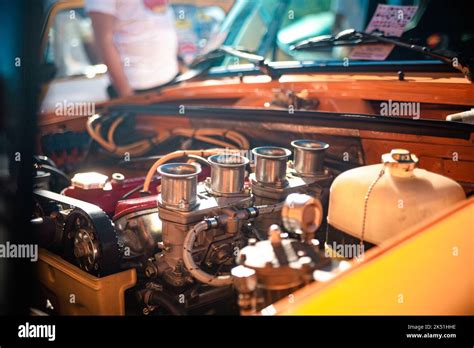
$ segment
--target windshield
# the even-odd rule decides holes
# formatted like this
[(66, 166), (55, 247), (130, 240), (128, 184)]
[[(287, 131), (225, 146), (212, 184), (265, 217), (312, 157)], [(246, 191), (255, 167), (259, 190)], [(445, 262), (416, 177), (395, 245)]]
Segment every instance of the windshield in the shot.
[[(375, 28), (393, 36), (436, 50), (450, 50), (472, 56), (474, 33), (472, 19), (465, 15), (466, 7), (461, 3), (444, 0), (431, 1), (427, 0), (391, 0), (387, 1), (357, 0), (238, 0), (221, 28), (220, 42), (214, 42), (214, 47), (222, 44), (235, 47), (241, 47), (259, 54), (272, 61), (339, 61), (343, 60), (360, 61), (366, 60), (371, 61), (424, 61), (433, 59), (419, 53), (397, 47), (389, 47), (382, 45), (366, 50), (351, 46), (339, 47), (323, 47), (316, 50), (291, 50), (294, 44), (316, 36), (336, 34), (343, 30), (352, 28), (361, 31), (370, 31)], [(223, 66), (249, 63), (232, 57), (227, 57), (221, 62)]]

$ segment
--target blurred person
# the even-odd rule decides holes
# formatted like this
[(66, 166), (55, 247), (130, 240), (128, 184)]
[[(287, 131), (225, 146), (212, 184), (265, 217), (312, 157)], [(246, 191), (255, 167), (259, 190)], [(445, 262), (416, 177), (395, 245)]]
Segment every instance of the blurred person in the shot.
[(165, 0), (85, 0), (86, 9), (91, 18), (97, 43), (103, 60), (107, 66), (112, 85), (107, 89), (110, 97), (122, 97), (149, 91), (167, 84), (178, 74), (178, 61), (177, 57), (178, 41), (174, 23), (174, 12)]

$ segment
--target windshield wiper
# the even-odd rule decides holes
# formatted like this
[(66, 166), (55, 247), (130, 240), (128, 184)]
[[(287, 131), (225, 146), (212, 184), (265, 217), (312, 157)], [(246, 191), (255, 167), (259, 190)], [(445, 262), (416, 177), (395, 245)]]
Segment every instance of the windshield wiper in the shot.
[(278, 80), (281, 76), (281, 73), (274, 68), (270, 66), (270, 61), (264, 57), (248, 51), (241, 50), (228, 46), (221, 46), (218, 50), (235, 57), (246, 60), (252, 63), (263, 73), (269, 76), (274, 80)]
[(328, 47), (343, 46), (350, 46), (370, 44), (378, 44), (383, 43), (390, 44), (423, 54), (446, 63), (447, 64), (462, 72), (469, 81), (473, 82), (474, 60), (472, 57), (464, 57), (453, 52), (449, 51), (443, 51), (443, 54), (429, 49), (428, 47), (406, 42), (397, 37), (385, 36), (382, 32), (376, 31), (372, 33), (368, 33), (357, 31), (353, 29), (347, 29), (335, 35), (329, 35), (319, 36), (302, 41), (289, 48), (292, 50), (315, 50)]
[(244, 49), (227, 46), (222, 46), (196, 58), (190, 65), (190, 70), (176, 77), (176, 79), (172, 82), (177, 83), (186, 81), (201, 75), (207, 72), (218, 63), (227, 55), (233, 56), (253, 63), (258, 70), (272, 78), (272, 80), (276, 80), (281, 77), (281, 73), (274, 68), (270, 66), (269, 61), (264, 57)]

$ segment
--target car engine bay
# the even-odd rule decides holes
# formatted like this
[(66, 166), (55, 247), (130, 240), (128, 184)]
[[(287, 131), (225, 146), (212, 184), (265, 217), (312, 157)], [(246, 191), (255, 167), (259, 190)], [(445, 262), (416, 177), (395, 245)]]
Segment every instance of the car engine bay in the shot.
[[(239, 128), (174, 128), (139, 139), (131, 131), (130, 116), (120, 113), (91, 116), (87, 122), (88, 135), (98, 146), (92, 156), (100, 163), (104, 154), (114, 162), (124, 163), (118, 156), (128, 156), (128, 162), (139, 169), (134, 171), (113, 167), (106, 170), (79, 170), (82, 161), (75, 159), (76, 170), (71, 179), (49, 158), (43, 155), (36, 158), (35, 212), (32, 221), (46, 267), (38, 273), (43, 293), (38, 301), (40, 307), (47, 303), (49, 307), (40, 309), (52, 314), (125, 314), (132, 315), (257, 314), (311, 282), (324, 282), (351, 267), (350, 261), (363, 262), (365, 251), (380, 244), (466, 198), (465, 190), (454, 180), (417, 167), (418, 157), (407, 150), (395, 148), (381, 156), (381, 163), (369, 165), (349, 163), (347, 168), (330, 158), (332, 144), (313, 137), (291, 139), (288, 147), (253, 137), (251, 143)], [(85, 294), (73, 303), (66, 301), (71, 291), (77, 292), (79, 282)], [(139, 159), (159, 143), (160, 155), (144, 157), (148, 166)], [(132, 135), (128, 142), (116, 144), (116, 139), (123, 139), (122, 134)], [(56, 155), (47, 154), (66, 168), (68, 164)], [(51, 146), (52, 142), (49, 134), (42, 139), (43, 144)], [(102, 301), (110, 303), (108, 309), (97, 304)], [(115, 277), (126, 273), (131, 275), (124, 280)], [(68, 156), (77, 155), (81, 151), (68, 151)], [(185, 140), (177, 143), (169, 140), (177, 137)]]

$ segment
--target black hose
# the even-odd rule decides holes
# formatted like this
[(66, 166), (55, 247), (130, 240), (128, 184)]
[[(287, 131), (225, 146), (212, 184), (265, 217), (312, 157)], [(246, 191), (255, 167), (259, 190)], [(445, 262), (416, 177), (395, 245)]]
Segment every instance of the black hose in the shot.
[(145, 304), (150, 305), (154, 305), (163, 308), (170, 315), (176, 315), (180, 316), (185, 315), (184, 309), (179, 307), (179, 305), (175, 304), (172, 298), (163, 292), (155, 290), (148, 290), (147, 294), (145, 294)]
[(71, 180), (69, 176), (59, 169), (55, 167), (48, 165), (42, 164), (41, 163), (40, 168), (43, 169), (48, 172), (55, 174), (63, 179), (70, 184), (71, 182)]

